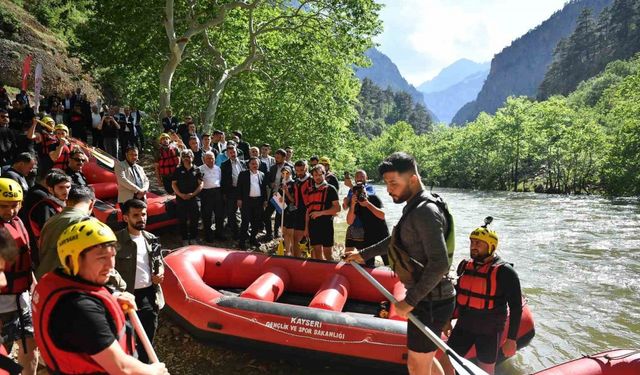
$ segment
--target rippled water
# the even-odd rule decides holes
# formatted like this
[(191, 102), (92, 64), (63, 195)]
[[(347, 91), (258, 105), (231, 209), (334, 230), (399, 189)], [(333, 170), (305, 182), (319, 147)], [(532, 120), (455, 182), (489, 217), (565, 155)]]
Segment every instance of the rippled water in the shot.
[[(450, 189), (435, 189), (447, 201), (456, 220), (456, 238), (457, 248), (454, 265), (468, 254), (468, 233), (483, 223), (484, 216), (494, 216), (493, 229), (497, 231), (500, 239), (499, 252), (502, 257), (515, 265), (536, 323), (536, 336), (528, 347), (519, 351), (517, 356), (500, 366), (498, 374), (526, 374), (584, 355), (614, 348), (640, 348), (640, 202), (636, 199), (610, 199), (594, 196), (567, 196), (526, 193), (484, 192)], [(376, 188), (384, 204), (388, 223), (395, 224), (401, 215), (402, 205), (395, 205), (381, 185)]]

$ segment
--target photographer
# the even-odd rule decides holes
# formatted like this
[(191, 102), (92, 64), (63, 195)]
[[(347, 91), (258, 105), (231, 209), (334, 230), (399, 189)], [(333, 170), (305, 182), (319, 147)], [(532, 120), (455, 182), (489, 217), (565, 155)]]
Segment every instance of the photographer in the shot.
[(115, 109), (110, 109), (108, 115), (104, 116), (101, 124), (96, 128), (102, 132), (102, 138), (105, 149), (107, 153), (116, 158), (118, 157), (119, 147), (119, 138), (120, 124), (115, 120), (114, 115)]
[[(160, 285), (164, 277), (164, 268), (158, 240), (156, 236), (144, 230), (147, 219), (147, 206), (143, 201), (136, 199), (130, 199), (122, 205), (123, 219), (128, 226), (115, 234), (121, 249), (116, 254), (115, 269), (120, 273), (127, 285), (127, 291), (135, 296), (138, 316), (149, 339), (152, 343), (158, 324), (158, 313), (165, 303)], [(141, 342), (137, 340), (138, 359), (144, 363), (150, 363)]]
[[(345, 198), (343, 205), (348, 207), (347, 220), (348, 226), (345, 243), (345, 250), (349, 251), (355, 248), (359, 250), (372, 245), (388, 237), (389, 233), (381, 200), (375, 193), (373, 186), (366, 184), (367, 176), (365, 170), (358, 170), (355, 174), (355, 183)], [(374, 266), (375, 260), (372, 258), (365, 263), (369, 266)], [(388, 265), (387, 255), (383, 255), (383, 262)]]

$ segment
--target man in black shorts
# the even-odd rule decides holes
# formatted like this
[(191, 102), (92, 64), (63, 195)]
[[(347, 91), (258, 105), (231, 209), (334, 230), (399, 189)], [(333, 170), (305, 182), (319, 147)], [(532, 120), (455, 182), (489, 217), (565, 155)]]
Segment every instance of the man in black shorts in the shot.
[(33, 314), (36, 343), (50, 372), (72, 374), (105, 373), (168, 374), (164, 363), (144, 364), (134, 357), (135, 344), (123, 310), (136, 307), (135, 298), (126, 292), (117, 298), (105, 286), (114, 270), (117, 238), (109, 227), (95, 219), (88, 219), (69, 226), (60, 236), (57, 249), (62, 267), (43, 276), (35, 289), (33, 296)]
[(298, 160), (294, 165), (295, 177), (288, 192), (289, 205), (287, 208), (287, 213), (292, 218), (287, 221), (287, 215), (285, 215), (285, 228), (292, 228), (294, 231), (292, 249), (293, 256), (298, 257), (302, 257), (302, 252), (299, 243), (305, 238), (306, 216), (307, 210), (304, 201), (304, 195), (308, 188), (310, 188), (314, 182), (309, 173), (306, 161), (302, 160)]
[[(378, 170), (394, 203), (407, 203), (403, 210), (403, 214), (390, 237), (372, 246), (359, 251), (347, 252), (345, 261), (356, 261), (361, 263), (377, 255), (389, 254), (390, 259), (402, 258), (405, 262), (393, 262), (393, 268), (407, 289), (405, 299), (395, 304), (397, 314), (405, 318), (410, 311), (436, 335), (441, 335), (443, 327), (449, 322), (454, 308), (454, 297), (455, 293), (452, 281), (447, 276), (449, 269), (449, 260), (445, 237), (450, 223), (432, 195), (424, 190), (415, 159), (406, 153), (398, 152), (389, 156), (379, 165)], [(437, 347), (409, 320), (407, 329), (408, 369), (410, 374), (442, 374), (443, 371), (435, 357)], [(408, 263), (414, 268), (410, 269), (402, 267)]]
[(340, 210), (337, 190), (325, 180), (325, 171), (324, 166), (318, 165), (312, 169), (311, 174), (314, 182), (308, 186), (304, 195), (305, 205), (307, 209), (306, 216), (305, 235), (309, 237), (313, 252), (312, 256), (316, 259), (332, 260), (332, 253), (334, 242), (334, 235), (333, 218)]
[(522, 313), (522, 298), (519, 278), (515, 270), (495, 253), (498, 243), (497, 233), (486, 227), (491, 220), (486, 220), (487, 224), (474, 230), (470, 235), (470, 259), (461, 261), (456, 272), (459, 276), (456, 288), (457, 294), (456, 308), (453, 315), (458, 320), (452, 331), (451, 323), (443, 329), (449, 337), (448, 344), (454, 351), (463, 356), (475, 345), (479, 367), (488, 373), (493, 375), (507, 316), (507, 305), (509, 309), (509, 327), (506, 343), (501, 347), (506, 358), (515, 355), (517, 347), (516, 341)]

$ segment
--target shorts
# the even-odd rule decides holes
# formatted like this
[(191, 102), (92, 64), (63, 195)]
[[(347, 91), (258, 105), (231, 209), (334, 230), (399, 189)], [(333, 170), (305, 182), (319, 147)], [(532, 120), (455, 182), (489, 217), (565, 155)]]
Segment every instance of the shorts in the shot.
[(284, 222), (284, 228), (292, 229), (300, 231), (304, 231), (306, 223), (305, 224), (306, 216), (306, 210), (299, 209), (292, 211), (285, 211)]
[[(440, 301), (422, 301), (413, 309), (412, 314), (414, 315), (430, 329), (433, 333), (439, 337), (441, 336), (443, 327), (450, 321), (455, 305), (454, 297), (449, 299)], [(407, 332), (407, 348), (412, 351), (420, 353), (429, 353), (437, 350), (437, 346), (410, 321), (408, 321)]]
[(21, 327), (20, 317), (17, 310), (12, 312), (0, 313), (0, 320), (2, 323), (1, 335), (5, 342), (10, 343), (17, 341), (22, 340), (24, 331), (24, 338), (30, 338), (34, 337), (34, 332), (31, 309), (22, 311), (22, 322), (25, 326)]
[(333, 220), (317, 220), (310, 220), (309, 229), (310, 245), (313, 246), (319, 245), (325, 247), (330, 247), (334, 245), (334, 233)]
[(469, 350), (475, 345), (477, 360), (486, 364), (492, 364), (496, 362), (498, 353), (500, 338), (501, 340), (501, 331), (497, 331), (492, 334), (480, 334), (471, 332), (463, 328), (454, 328), (447, 343), (455, 352), (462, 356), (466, 355)]

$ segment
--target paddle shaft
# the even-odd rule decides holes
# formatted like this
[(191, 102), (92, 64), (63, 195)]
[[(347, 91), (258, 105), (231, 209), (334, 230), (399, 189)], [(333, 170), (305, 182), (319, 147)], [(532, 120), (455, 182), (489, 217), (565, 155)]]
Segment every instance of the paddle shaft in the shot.
[[(487, 375), (487, 373), (476, 366), (468, 360), (460, 356), (455, 352), (439, 337), (435, 334), (427, 327), (412, 313), (408, 313), (409, 320), (424, 334), (441, 350), (452, 359), (452, 363), (459, 374), (482, 375)], [(363, 269), (360, 265), (355, 262), (349, 263), (393, 304), (398, 303), (397, 299), (382, 285), (371, 275)]]
[(132, 324), (137, 335), (140, 339), (149, 359), (153, 363), (158, 363), (159, 360), (155, 351), (143, 327), (135, 310), (132, 309), (128, 310), (128, 315)]

